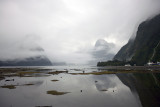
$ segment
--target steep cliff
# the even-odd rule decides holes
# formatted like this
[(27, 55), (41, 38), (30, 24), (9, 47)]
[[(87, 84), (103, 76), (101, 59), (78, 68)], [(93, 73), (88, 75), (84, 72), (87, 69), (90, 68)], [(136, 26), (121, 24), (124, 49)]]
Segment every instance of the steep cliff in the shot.
[(134, 40), (130, 40), (126, 45), (121, 48), (119, 52), (115, 55), (114, 60), (126, 61), (130, 61), (138, 65), (143, 65), (147, 63), (149, 61), (154, 61), (152, 62), (160, 61), (160, 28), (160, 15), (157, 15), (157, 16), (140, 24), (138, 28), (137, 35), (136, 33), (136, 38)]

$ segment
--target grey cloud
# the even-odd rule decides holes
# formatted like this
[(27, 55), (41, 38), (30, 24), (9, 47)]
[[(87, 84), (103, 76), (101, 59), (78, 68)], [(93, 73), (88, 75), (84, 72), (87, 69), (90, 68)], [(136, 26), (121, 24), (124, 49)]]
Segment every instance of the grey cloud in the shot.
[(97, 40), (97, 41), (93, 50), (92, 51), (92, 55), (93, 55), (95, 59), (95, 63), (100, 62), (98, 61), (103, 61), (112, 60), (113, 56), (114, 58), (115, 53), (113, 51), (114, 47), (115, 49), (115, 44), (111, 43), (109, 43), (106, 41), (102, 39), (101, 39)]
[[(30, 56), (35, 55), (40, 53), (30, 50), (30, 48), (39, 46), (44, 49), (47, 56), (54, 61), (64, 61), (74, 63), (86, 63), (94, 58), (93, 57), (88, 50), (91, 50), (94, 46), (95, 42), (100, 38), (104, 39), (108, 42), (115, 44), (114, 53), (116, 53), (128, 40), (133, 34), (136, 30), (139, 24), (143, 21), (159, 13), (160, 9), (160, 0), (100, 0), (102, 1), (96, 0), (0, 0), (0, 50), (0, 59), (6, 59)], [(29, 33), (30, 37), (26, 37)]]

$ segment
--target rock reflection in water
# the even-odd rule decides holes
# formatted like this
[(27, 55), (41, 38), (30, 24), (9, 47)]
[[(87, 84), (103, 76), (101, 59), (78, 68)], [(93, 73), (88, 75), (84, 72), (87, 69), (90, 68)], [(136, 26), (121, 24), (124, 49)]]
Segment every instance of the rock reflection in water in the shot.
[[(55, 107), (112, 107), (138, 107), (145, 106), (143, 107), (154, 105), (154, 107), (158, 106), (160, 101), (159, 96), (160, 95), (159, 90), (159, 83), (160, 78), (159, 74), (153, 74), (145, 73), (147, 74), (129, 73), (112, 74), (98, 75), (91, 75), (93, 74), (85, 75), (73, 75), (65, 73), (61, 73), (57, 75), (52, 75), (41, 77), (42, 76), (34, 77), (6, 77), (6, 79), (0, 81), (1, 86), (5, 84), (10, 86), (11, 84), (16, 85), (16, 88), (11, 90), (4, 88), (0, 88), (0, 106), (5, 107), (28, 107), (32, 106), (34, 107), (38, 105), (49, 105)], [(52, 95), (48, 94), (47, 95), (47, 91), (52, 91)], [(9, 81), (5, 82), (5, 80), (10, 80), (14, 78), (14, 81)], [(59, 80), (58, 82), (54, 82), (50, 80)], [(63, 94), (62, 92), (71, 92), (67, 94)], [(27, 83), (29, 85), (23, 85)], [(78, 71), (73, 71), (76, 72)], [(61, 94), (59, 95), (56, 94)]]
[(132, 93), (137, 93), (137, 95), (140, 99), (141, 103), (143, 106), (144, 107), (159, 107), (160, 105), (160, 101), (159, 103), (160, 99), (160, 73), (135, 73), (131, 74), (117, 74), (117, 75), (122, 82), (131, 89)]
[[(118, 107), (118, 103), (120, 107), (128, 107), (126, 106), (133, 107), (141, 107), (141, 104), (138, 97), (136, 97), (136, 93), (132, 93), (128, 87), (121, 82), (117, 76), (118, 75), (112, 74), (110, 75), (95, 76), (92, 78), (96, 79), (97, 83), (96, 81), (95, 83), (97, 90), (103, 92), (101, 91), (106, 91), (102, 93), (106, 94), (110, 97), (106, 97), (109, 99), (105, 99), (110, 101), (110, 103), (115, 103), (113, 104), (117, 103), (117, 105), (112, 105)], [(112, 99), (111, 101), (109, 100)]]

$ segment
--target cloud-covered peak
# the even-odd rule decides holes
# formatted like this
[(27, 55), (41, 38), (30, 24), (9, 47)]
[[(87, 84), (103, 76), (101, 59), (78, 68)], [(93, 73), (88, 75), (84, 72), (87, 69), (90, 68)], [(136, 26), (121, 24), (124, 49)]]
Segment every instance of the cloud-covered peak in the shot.
[(115, 44), (111, 43), (109, 43), (103, 39), (98, 39), (95, 44), (95, 48), (102, 48), (109, 49), (115, 47)]
[(95, 64), (100, 61), (105, 61), (110, 60), (114, 57), (115, 53), (113, 51), (114, 47), (115, 49), (115, 44), (111, 43), (109, 43), (103, 39), (98, 39), (96, 42), (94, 47), (92, 51), (91, 50), (92, 57), (93, 55), (93, 59), (94, 60), (90, 61), (90, 63)]

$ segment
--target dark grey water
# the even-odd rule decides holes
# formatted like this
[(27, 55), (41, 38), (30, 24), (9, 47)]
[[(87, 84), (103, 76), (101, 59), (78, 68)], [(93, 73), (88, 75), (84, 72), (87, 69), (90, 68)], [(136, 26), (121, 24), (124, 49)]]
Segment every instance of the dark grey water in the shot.
[[(95, 75), (74, 75), (63, 73), (56, 75), (41, 76), (35, 77), (8, 77), (0, 81), (0, 86), (9, 85), (16, 85), (16, 89), (0, 88), (0, 107), (30, 107), (41, 106), (64, 107), (140, 107), (144, 106), (152, 107), (156, 107), (160, 106), (159, 104), (160, 98), (160, 91), (159, 87), (160, 79), (159, 73), (144, 73), (146, 74), (138, 73), (113, 74)], [(97, 71), (99, 70), (95, 67), (51, 67), (57, 70), (62, 70), (66, 69), (70, 72), (82, 72), (84, 69), (86, 72)], [(55, 90), (59, 92), (70, 92), (63, 95), (53, 95), (46, 93), (51, 90)], [(5, 81), (8, 80), (14, 79), (14, 81)], [(50, 80), (60, 80), (55, 82)], [(33, 85), (24, 85), (26, 84), (35, 84)]]

